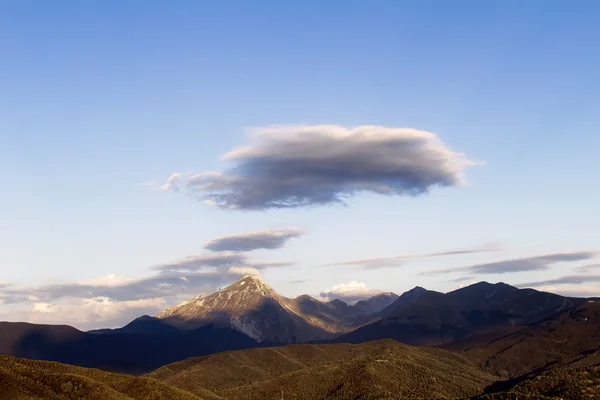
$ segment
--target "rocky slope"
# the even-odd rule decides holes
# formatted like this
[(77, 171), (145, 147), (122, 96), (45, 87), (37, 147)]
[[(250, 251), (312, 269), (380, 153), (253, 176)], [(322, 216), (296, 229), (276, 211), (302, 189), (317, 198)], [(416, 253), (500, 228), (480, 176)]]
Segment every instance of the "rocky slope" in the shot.
[(353, 330), (395, 300), (395, 295), (389, 294), (379, 295), (362, 303), (352, 306), (338, 300), (324, 302), (307, 295), (300, 296), (294, 299), (287, 298), (276, 293), (273, 289), (255, 276), (247, 276), (214, 294), (206, 296), (199, 296), (178, 306), (170, 308), (157, 315), (158, 318), (180, 328), (190, 329), (212, 324), (233, 328), (260, 342), (292, 343), (331, 338), (336, 335)]

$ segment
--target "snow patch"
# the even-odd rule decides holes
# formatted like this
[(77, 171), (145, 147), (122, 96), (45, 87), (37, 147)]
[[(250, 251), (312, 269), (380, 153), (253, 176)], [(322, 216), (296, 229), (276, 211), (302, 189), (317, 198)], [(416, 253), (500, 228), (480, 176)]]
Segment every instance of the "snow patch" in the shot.
[(263, 341), (263, 334), (257, 326), (256, 321), (244, 319), (245, 318), (231, 318), (230, 323), (232, 327), (237, 330), (255, 340), (259, 342)]

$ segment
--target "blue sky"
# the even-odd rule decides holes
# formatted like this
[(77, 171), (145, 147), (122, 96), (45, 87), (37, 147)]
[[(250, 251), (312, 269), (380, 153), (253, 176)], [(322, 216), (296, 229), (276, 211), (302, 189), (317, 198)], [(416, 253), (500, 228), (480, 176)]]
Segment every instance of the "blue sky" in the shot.
[[(600, 262), (591, 255), (541, 268), (501, 274), (422, 274), (432, 271), (558, 253), (600, 251), (599, 127), (600, 103), (600, 51), (594, 38), (600, 37), (600, 3), (593, 1), (456, 1), (288, 1), (209, 1), (1, 2), (0, 11), (0, 280), (7, 284), (1, 319), (61, 322), (67, 315), (69, 297), (43, 299), (36, 290), (50, 284), (96, 283), (113, 273), (117, 279), (139, 280), (156, 274), (150, 268), (206, 252), (202, 244), (218, 236), (291, 227), (305, 232), (277, 250), (253, 250), (252, 259), (262, 262), (295, 262), (293, 266), (264, 269), (261, 276), (283, 295), (315, 294), (355, 280), (370, 289), (401, 292), (417, 285), (446, 292), (472, 280), (504, 281), (513, 284), (547, 281), (576, 273), (576, 267)], [(437, 134), (449, 148), (483, 164), (465, 169), (468, 186), (435, 188), (422, 196), (386, 196), (368, 192), (349, 199), (346, 206), (327, 205), (263, 211), (223, 210), (208, 206), (180, 193), (165, 192), (141, 183), (163, 184), (174, 171), (186, 174), (227, 169), (230, 163), (219, 158), (249, 141), (246, 128), (275, 125), (308, 126), (327, 124), (350, 128), (373, 125), (391, 128), (411, 128)], [(132, 307), (137, 313), (179, 300), (171, 297), (118, 305), (118, 300), (102, 296), (94, 318), (72, 322), (86, 327), (115, 323), (131, 315), (119, 313)], [(412, 260), (392, 267), (322, 266), (359, 259), (433, 253), (478, 248), (501, 250)], [(600, 283), (592, 268), (586, 270), (590, 278), (583, 285), (542, 285), (558, 292), (600, 295)], [(9, 301), (11, 291), (38, 293), (25, 300)], [(189, 291), (209, 290), (202, 285)]]

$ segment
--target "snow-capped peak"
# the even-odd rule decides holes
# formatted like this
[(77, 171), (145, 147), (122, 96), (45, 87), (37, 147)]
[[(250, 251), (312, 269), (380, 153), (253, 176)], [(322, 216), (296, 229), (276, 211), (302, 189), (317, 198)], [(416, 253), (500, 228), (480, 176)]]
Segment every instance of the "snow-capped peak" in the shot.
[(225, 292), (234, 292), (239, 293), (248, 292), (257, 293), (263, 296), (269, 297), (273, 297), (275, 293), (273, 289), (259, 278), (255, 276), (251, 275), (246, 275), (241, 279), (237, 281), (223, 290)]

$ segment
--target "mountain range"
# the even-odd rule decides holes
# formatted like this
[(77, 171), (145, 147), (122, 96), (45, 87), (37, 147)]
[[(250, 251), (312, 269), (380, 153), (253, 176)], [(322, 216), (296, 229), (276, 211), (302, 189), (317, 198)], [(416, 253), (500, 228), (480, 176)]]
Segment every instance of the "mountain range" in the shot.
[(239, 331), (259, 342), (293, 343), (330, 338), (341, 333), (349, 332), (365, 323), (395, 301), (399, 297), (392, 293), (383, 293), (357, 303), (351, 306), (339, 300), (324, 302), (307, 295), (303, 295), (293, 299), (287, 298), (276, 293), (271, 287), (255, 276), (247, 276), (233, 284), (209, 296), (199, 296), (178, 306), (170, 308), (158, 314), (157, 318), (181, 329), (192, 329), (211, 324), (231, 328)]
[[(506, 284), (481, 282), (445, 294), (418, 287), (399, 295), (384, 293), (351, 305), (339, 300), (324, 301), (305, 295), (291, 299), (280, 295), (258, 278), (247, 276), (214, 294), (196, 297), (178, 306), (167, 309), (155, 316), (142, 316), (121, 328), (83, 332), (72, 327), (0, 322), (0, 364), (0, 380), (21, 379), (55, 374), (58, 381), (65, 383), (62, 374), (84, 376), (70, 383), (83, 393), (96, 385), (103, 391), (116, 390), (124, 398), (146, 398), (150, 390), (166, 394), (155, 398), (253, 399), (279, 397), (281, 390), (299, 399), (394, 398), (478, 398), (483, 399), (544, 398), (587, 399), (600, 397), (600, 300), (573, 298), (529, 289), (519, 289)], [(62, 386), (41, 378), (29, 387), (22, 398), (62, 398)], [(130, 381), (127, 376), (103, 375), (97, 370), (80, 369), (70, 373), (69, 367), (22, 359), (46, 360), (116, 372), (138, 375), (148, 373), (152, 381)], [(7, 385), (15, 393), (19, 394), (19, 387)], [(154, 379), (167, 385), (154, 387)], [(51, 393), (46, 397), (34, 393)]]

